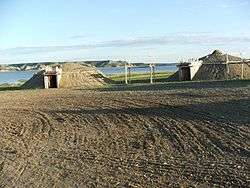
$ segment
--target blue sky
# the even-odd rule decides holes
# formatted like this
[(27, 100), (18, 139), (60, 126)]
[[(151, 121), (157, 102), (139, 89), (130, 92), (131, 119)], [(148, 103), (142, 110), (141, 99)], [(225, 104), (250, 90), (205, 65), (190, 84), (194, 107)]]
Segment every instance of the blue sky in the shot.
[(88, 60), (103, 60), (107, 59), (118, 60), (128, 60), (134, 62), (147, 62), (151, 61), (160, 62), (170, 62), (177, 61), (184, 58), (199, 57), (210, 53), (215, 49), (220, 49), (228, 53), (237, 54), (242, 53), (243, 56), (250, 58), (250, 0), (148, 0), (74, 0), (0, 0), (0, 64), (51, 61)]

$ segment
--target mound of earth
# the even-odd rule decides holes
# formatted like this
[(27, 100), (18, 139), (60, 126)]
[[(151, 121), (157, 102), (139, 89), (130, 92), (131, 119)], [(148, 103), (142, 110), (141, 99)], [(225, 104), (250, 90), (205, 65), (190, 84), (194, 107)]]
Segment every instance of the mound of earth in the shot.
[(105, 82), (106, 78), (99, 72), (98, 72), (96, 68), (91, 66), (86, 66), (79, 64), (67, 63), (63, 65), (62, 66), (62, 71), (63, 71), (61, 80), (60, 85), (60, 87), (64, 88), (77, 87), (92, 87), (101, 86), (105, 84)]
[[(242, 64), (229, 64), (229, 79), (236, 79), (241, 78), (242, 70)], [(246, 79), (250, 79), (250, 62), (245, 62), (245, 64), (243, 66), (243, 78)]]
[[(99, 72), (98, 72), (96, 68), (91, 66), (78, 64), (79, 63), (67, 63), (62, 65), (62, 75), (60, 83), (60, 88), (66, 88), (79, 87), (83, 88), (96, 87), (104, 85), (108, 80)], [(26, 88), (44, 88), (44, 86), (43, 75), (44, 71), (41, 71), (36, 74), (21, 87)]]
[(23, 84), (21, 87), (25, 89), (37, 88), (38, 89), (44, 88), (44, 84), (43, 75), (44, 72), (42, 71), (39, 72), (34, 74), (33, 77)]
[(219, 50), (215, 50), (213, 53), (203, 57), (199, 58), (200, 61), (203, 61), (203, 63), (224, 63), (227, 61), (227, 57), (228, 55), (228, 60), (231, 61), (241, 61), (242, 59), (242, 58), (230, 55), (224, 54)]
[[(221, 51), (217, 50), (216, 49), (213, 53), (203, 57), (199, 59), (199, 60), (203, 62), (201, 66), (195, 75), (193, 79), (194, 80), (215, 80), (236, 79), (240, 79), (242, 75), (242, 65), (241, 63), (235, 64), (228, 64), (228, 69), (226, 64), (227, 60), (227, 54), (223, 54)], [(250, 62), (244, 64), (243, 69), (243, 78), (250, 78)], [(228, 55), (228, 60), (231, 61), (243, 61), (243, 59), (239, 57)]]
[(179, 81), (179, 71), (176, 72), (170, 76), (165, 80), (168, 82), (172, 82)]
[(201, 66), (193, 78), (193, 80), (222, 80), (226, 79), (227, 74), (226, 69), (226, 65), (224, 64), (202, 64)]

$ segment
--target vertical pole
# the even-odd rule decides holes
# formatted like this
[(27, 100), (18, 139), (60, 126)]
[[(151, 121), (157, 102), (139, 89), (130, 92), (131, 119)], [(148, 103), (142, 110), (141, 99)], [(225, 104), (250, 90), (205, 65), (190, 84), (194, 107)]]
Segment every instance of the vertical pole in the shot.
[(244, 59), (242, 56), (242, 53), (240, 53), (241, 61), (242, 61), (241, 68), (241, 79), (244, 79), (244, 62), (245, 64)]
[(49, 89), (49, 80), (48, 76), (44, 75), (44, 87), (45, 89)]
[(226, 78), (228, 81), (229, 77), (229, 72), (230, 74), (229, 65), (229, 58), (227, 53), (226, 56)]
[(153, 67), (153, 82), (155, 82), (155, 64)]
[(131, 65), (129, 63), (128, 70), (129, 74), (128, 72), (129, 78), (129, 82), (131, 85)]
[(244, 60), (242, 60), (241, 71), (241, 79), (244, 79)]
[(126, 62), (125, 65), (125, 84), (128, 84), (128, 67)]
[(150, 84), (153, 84), (153, 68), (152, 64), (148, 65), (150, 66)]

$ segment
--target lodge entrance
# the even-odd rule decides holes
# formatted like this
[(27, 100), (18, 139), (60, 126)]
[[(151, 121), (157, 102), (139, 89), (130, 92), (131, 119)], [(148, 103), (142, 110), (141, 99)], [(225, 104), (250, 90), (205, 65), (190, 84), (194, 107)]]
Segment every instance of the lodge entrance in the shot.
[(48, 88), (57, 88), (57, 75), (49, 75), (48, 78)]
[(181, 80), (184, 81), (191, 81), (191, 74), (190, 67), (182, 67), (181, 70), (182, 75)]

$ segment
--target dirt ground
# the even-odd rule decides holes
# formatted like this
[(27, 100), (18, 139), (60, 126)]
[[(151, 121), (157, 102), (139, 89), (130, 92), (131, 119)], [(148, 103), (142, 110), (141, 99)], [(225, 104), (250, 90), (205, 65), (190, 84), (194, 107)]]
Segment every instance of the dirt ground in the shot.
[(126, 88), (112, 88), (93, 90), (48, 90), (8, 91), (0, 92), (0, 187), (210, 187), (214, 186), (223, 187), (249, 187), (250, 127), (250, 82), (246, 81), (241, 84), (216, 82), (211, 84), (203, 83), (180, 85), (170, 85), (138, 86)]

